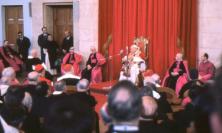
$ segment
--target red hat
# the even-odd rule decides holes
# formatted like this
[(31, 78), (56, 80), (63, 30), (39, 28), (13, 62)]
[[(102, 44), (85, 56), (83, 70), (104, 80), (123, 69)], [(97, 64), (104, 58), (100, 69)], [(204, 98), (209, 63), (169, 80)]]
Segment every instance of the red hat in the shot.
[(35, 71), (40, 72), (45, 68), (40, 64), (37, 64), (34, 68)]
[(64, 66), (63, 64), (62, 70), (65, 72), (70, 72), (72, 69), (72, 65), (70, 64), (65, 64)]

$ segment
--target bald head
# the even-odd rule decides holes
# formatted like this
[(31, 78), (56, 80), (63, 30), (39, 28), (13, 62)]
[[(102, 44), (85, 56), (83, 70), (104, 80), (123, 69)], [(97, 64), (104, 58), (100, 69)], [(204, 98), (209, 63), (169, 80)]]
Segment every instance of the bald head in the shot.
[(85, 92), (89, 90), (89, 81), (86, 79), (82, 79), (78, 82), (77, 87), (77, 91), (80, 92)]
[(141, 111), (142, 102), (141, 101), (141, 97), (139, 92), (137, 88), (132, 82), (123, 80), (123, 81), (118, 82), (117, 84), (113, 86), (110, 93), (109, 92), (108, 101), (108, 111), (114, 121), (119, 122), (127, 122), (131, 121), (136, 120), (139, 118)]
[(28, 78), (29, 84), (37, 84), (38, 83), (39, 73), (35, 71), (33, 71), (28, 74)]
[(155, 99), (149, 96), (145, 96), (143, 97), (142, 98), (143, 112), (141, 113), (145, 116), (151, 116), (155, 115), (155, 114), (157, 110), (158, 106), (155, 100), (153, 100)]
[(8, 68), (4, 68), (2, 72), (2, 77), (5, 77), (13, 79), (17, 76), (16, 75), (15, 70), (11, 67), (6, 67)]
[(126, 102), (130, 99), (130, 95), (129, 91), (128, 91), (125, 89), (121, 89), (117, 94), (114, 100), (116, 102)]
[(32, 49), (31, 52), (30, 52), (32, 57), (37, 57), (38, 56), (38, 52), (37, 49)]

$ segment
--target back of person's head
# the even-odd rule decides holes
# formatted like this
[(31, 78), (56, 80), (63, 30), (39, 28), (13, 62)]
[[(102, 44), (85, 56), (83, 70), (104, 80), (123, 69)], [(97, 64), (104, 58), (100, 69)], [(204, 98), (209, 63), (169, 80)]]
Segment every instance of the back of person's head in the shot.
[(147, 83), (146, 86), (142, 87), (140, 90), (141, 96), (149, 96), (153, 97), (153, 91), (156, 90), (156, 86), (155, 85), (151, 83)]
[(214, 84), (211, 89), (212, 91), (212, 92), (214, 99), (214, 106), (215, 110), (213, 114), (212, 112), (211, 119), (211, 124), (213, 132), (214, 133), (221, 133), (222, 131), (222, 101), (221, 103), (222, 99), (222, 67), (221, 67), (217, 70), (214, 82)]
[(44, 81), (40, 82), (39, 82), (36, 87), (35, 90), (36, 88), (36, 92), (37, 96), (38, 96), (42, 97), (47, 96), (49, 87), (47, 83)]
[(24, 106), (22, 105), (22, 101), (24, 97), (24, 91), (23, 91), (21, 86), (10, 86), (5, 97), (4, 98), (5, 103), (2, 108), (1, 113), (2, 116), (6, 122), (10, 125), (17, 127), (23, 122), (26, 117), (26, 113), (27, 113)]
[(91, 133), (93, 129), (94, 119), (95, 118), (94, 115), (93, 111), (87, 106), (85, 104), (81, 104), (81, 103), (82, 102), (77, 99), (63, 99), (53, 104), (49, 110), (49, 113), (45, 119), (45, 123), (44, 127), (46, 132), (49, 133)]
[(2, 77), (6, 77), (14, 79), (16, 76), (15, 70), (11, 67), (6, 67), (8, 68), (4, 68), (2, 72)]
[(212, 112), (213, 108), (213, 102), (212, 97), (208, 91), (208, 89), (205, 85), (206, 88), (194, 88), (197, 89), (203, 89), (204, 91), (199, 92), (198, 90), (196, 94), (195, 99), (194, 98), (192, 102), (193, 110), (193, 119), (192, 117), (194, 124), (195, 132), (198, 133), (207, 133), (211, 132), (210, 123), (209, 117)]
[(145, 117), (149, 117), (153, 118), (154, 117), (158, 107), (157, 103), (154, 98), (153, 98), (149, 96), (144, 96), (143, 98), (142, 96), (143, 109), (142, 113), (142, 117), (147, 118)]
[(30, 53), (31, 56), (35, 58), (38, 56), (38, 50), (36, 49), (32, 49)]
[(110, 93), (108, 97), (108, 111), (113, 120), (117, 122), (127, 122), (135, 120), (137, 120), (141, 114), (142, 104), (141, 96), (137, 88), (133, 83), (129, 81), (124, 80), (117, 83), (117, 84), (113, 86)]
[(10, 86), (8, 89), (6, 94), (4, 98), (5, 104), (8, 106), (16, 106), (21, 105), (22, 101), (24, 97), (24, 91), (23, 91), (21, 86)]
[(197, 81), (192, 83), (190, 88), (188, 94), (191, 99), (192, 100), (193, 100), (202, 94), (206, 91), (207, 91), (206, 85), (205, 87), (204, 84), (201, 84)]
[(77, 87), (77, 91), (80, 92), (85, 92), (89, 90), (89, 81), (86, 79), (82, 79), (78, 82)]
[(62, 81), (59, 81), (55, 82), (54, 87), (55, 91), (62, 92), (66, 89), (66, 85), (65, 82), (61, 80)]
[(34, 71), (33, 71), (28, 74), (28, 78), (29, 84), (37, 84), (38, 82), (39, 76), (40, 76), (38, 72)]

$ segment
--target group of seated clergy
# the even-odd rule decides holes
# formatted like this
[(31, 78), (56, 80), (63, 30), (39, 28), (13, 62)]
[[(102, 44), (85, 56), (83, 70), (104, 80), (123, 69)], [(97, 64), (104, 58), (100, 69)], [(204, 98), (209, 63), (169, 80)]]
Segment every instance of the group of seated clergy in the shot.
[[(74, 47), (70, 47), (70, 50), (64, 56), (61, 62), (59, 63), (61, 64), (57, 71), (61, 71), (62, 74), (65, 73), (67, 66), (65, 65), (71, 65), (73, 70), (73, 75), (74, 75), (78, 78), (80, 77), (88, 80), (92, 83), (95, 83), (102, 82), (102, 70), (101, 68), (103, 64), (105, 64), (106, 60), (105, 59), (101, 54), (97, 52), (95, 47), (91, 46), (90, 50), (91, 52), (88, 59), (86, 63), (86, 68), (82, 70), (81, 70), (80, 66), (83, 62), (83, 58), (81, 54), (74, 52)], [(9, 44), (7, 43), (9, 42), (5, 41), (3, 46), (0, 49), (0, 71), (1, 73), (4, 68), (11, 67), (15, 70), (17, 74), (22, 72), (26, 72), (27, 73), (37, 69), (37, 71), (41, 71), (38, 69), (44, 69), (46, 72), (46, 78), (52, 81), (55, 73), (51, 71), (50, 67), (47, 66), (47, 62), (45, 62), (41, 59), (40, 59), (38, 55), (38, 51), (36, 49), (32, 49), (29, 56), (24, 61), (14, 48), (14, 45)]]
[(182, 87), (190, 81), (194, 79), (204, 83), (209, 82), (207, 81), (212, 80), (215, 74), (216, 69), (213, 63), (211, 63), (208, 59), (209, 57), (207, 53), (203, 53), (200, 58), (201, 58), (201, 61), (198, 67), (193, 70), (191, 69), (190, 71), (188, 68), (188, 64), (186, 60), (183, 60), (183, 55), (180, 53), (178, 53), (175, 58), (175, 62), (171, 65), (166, 74), (166, 75), (163, 80), (162, 85), (168, 87), (176, 91), (176, 93), (178, 97), (180, 92), (182, 88)]
[[(143, 82), (147, 79), (151, 79), (149, 78), (153, 75), (151, 74), (146, 75), (146, 73), (151, 70), (146, 71), (146, 63), (144, 57), (144, 56), (141, 51), (139, 46), (135, 44), (134, 44), (132, 45), (131, 45), (129, 54), (123, 57), (122, 60), (123, 65), (121, 70), (119, 80), (128, 80), (139, 86), (141, 81), (142, 82)], [(175, 60), (173, 63), (169, 68), (166, 73), (165, 77), (164, 77), (161, 85), (172, 89), (175, 90), (176, 94), (179, 95), (179, 93), (183, 85), (184, 85), (190, 81), (193, 74), (194, 73), (190, 73), (190, 69), (188, 67), (188, 62), (185, 60), (183, 60), (183, 54), (179, 53), (177, 54), (176, 55)], [(209, 57), (207, 53), (205, 53), (201, 55), (200, 59), (200, 63), (198, 67), (199, 68), (195, 68), (198, 73), (198, 77), (194, 78), (199, 80), (204, 83), (213, 78), (215, 74), (215, 69), (216, 71), (214, 64), (209, 61), (208, 59)], [(159, 78), (158, 74), (154, 74), (155, 78)], [(141, 73), (142, 77), (142, 81), (139, 80), (141, 80), (139, 77)]]

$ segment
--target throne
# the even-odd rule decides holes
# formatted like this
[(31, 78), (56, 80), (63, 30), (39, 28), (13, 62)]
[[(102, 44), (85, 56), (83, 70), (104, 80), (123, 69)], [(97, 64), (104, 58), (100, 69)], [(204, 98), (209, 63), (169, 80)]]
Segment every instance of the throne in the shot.
[(145, 57), (144, 59), (147, 66), (148, 64), (148, 54), (149, 48), (148, 50), (149, 39), (146, 38), (142, 36), (140, 37), (138, 37), (134, 39), (133, 43), (137, 45), (140, 49), (142, 53)]

